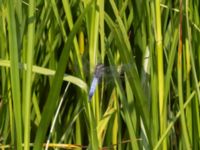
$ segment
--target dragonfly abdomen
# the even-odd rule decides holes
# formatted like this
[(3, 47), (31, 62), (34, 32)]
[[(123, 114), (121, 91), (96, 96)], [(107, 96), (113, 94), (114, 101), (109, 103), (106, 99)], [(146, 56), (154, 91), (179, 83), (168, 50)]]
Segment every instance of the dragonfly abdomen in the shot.
[(91, 101), (91, 99), (94, 94), (96, 88), (99, 81), (100, 80), (96, 77), (94, 77), (90, 88), (89, 95), (89, 101)]

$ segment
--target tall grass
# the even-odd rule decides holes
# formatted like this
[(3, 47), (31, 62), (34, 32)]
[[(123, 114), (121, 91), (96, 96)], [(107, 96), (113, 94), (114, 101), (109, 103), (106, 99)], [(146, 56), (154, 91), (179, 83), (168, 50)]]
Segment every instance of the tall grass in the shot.
[[(82, 1), (77, 0), (47, 1), (33, 0), (27, 1), (13, 0), (1, 0), (0, 5), (0, 42), (1, 89), (0, 112), (0, 149), (9, 149), (50, 149), (143, 149), (200, 149), (200, 128), (199, 113), (200, 97), (199, 86), (200, 48), (199, 44), (200, 32), (199, 21), (200, 17), (200, 4), (198, 0), (188, 1), (177, 0), (173, 1), (158, 0), (152, 1), (142, 0), (138, 1), (122, 0), (116, 1), (112, 0), (106, 1), (102, 0)], [(94, 68), (99, 62), (112, 67), (111, 78), (103, 77), (90, 103), (88, 100), (88, 90), (93, 77)], [(124, 71), (123, 75), (116, 76), (119, 67), (112, 66), (122, 66)]]

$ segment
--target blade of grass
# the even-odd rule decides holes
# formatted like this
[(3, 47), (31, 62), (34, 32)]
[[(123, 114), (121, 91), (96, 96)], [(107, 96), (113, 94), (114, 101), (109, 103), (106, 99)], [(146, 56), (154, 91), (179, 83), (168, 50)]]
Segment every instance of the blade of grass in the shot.
[(177, 66), (178, 86), (178, 91), (179, 101), (181, 116), (181, 124), (183, 135), (184, 141), (183, 146), (185, 147), (186, 145), (186, 149), (191, 149), (190, 143), (188, 135), (188, 133), (186, 125), (187, 124), (185, 118), (184, 104), (183, 95), (182, 74), (182, 0), (180, 0), (180, 8), (179, 6), (180, 10), (180, 15), (179, 32), (179, 42), (178, 53)]
[[(50, 122), (56, 107), (56, 105), (60, 91), (62, 83), (62, 80), (67, 63), (67, 60), (69, 55), (69, 51), (71, 47), (71, 43), (73, 42), (74, 37), (81, 25), (83, 19), (86, 13), (87, 13), (91, 6), (91, 4), (89, 4), (84, 10), (77, 20), (72, 30), (64, 47), (59, 61), (57, 70), (52, 85), (54, 85), (50, 90), (47, 101), (46, 102), (42, 115), (40, 124), (36, 135), (34, 149), (35, 150), (41, 149), (45, 136), (46, 133)], [(48, 116), (46, 115), (47, 113), (48, 115)]]
[(191, 31), (190, 33), (191, 29), (189, 23), (189, 19), (188, 14), (189, 10), (188, 5), (189, 7), (188, 2), (188, 0), (184, 1), (187, 3), (185, 3), (186, 9), (186, 18), (187, 32), (189, 44), (189, 49), (191, 62), (192, 72), (193, 78), (194, 76), (195, 85), (197, 92), (197, 96), (200, 104), (200, 91), (198, 87), (198, 83), (197, 74), (195, 66), (193, 51), (191, 40)]
[[(67, 21), (69, 25), (70, 30), (72, 30), (73, 26), (74, 26), (72, 14), (70, 7), (69, 1), (67, 0), (62, 0), (62, 1), (64, 8), (65, 13), (67, 20)], [(80, 55), (78, 42), (76, 38), (76, 36), (74, 40), (75, 41), (73, 41), (75, 49), (75, 54), (76, 54), (75, 56), (78, 63), (78, 67), (79, 67), (81, 77), (83, 77), (83, 72), (81, 70), (83, 69), (82, 64), (81, 58)]]
[[(174, 127), (174, 125), (177, 120), (181, 115), (182, 112), (181, 111), (180, 109), (179, 111), (174, 118), (169, 124), (165, 131), (160, 138), (158, 142), (153, 149), (154, 150), (160, 149), (159, 148), (161, 145), (164, 139), (166, 138), (167, 134), (169, 134), (170, 130)], [(193, 99), (193, 98), (196, 94), (196, 91), (193, 91), (188, 98), (184, 104), (183, 109), (187, 109), (185, 108), (188, 107), (188, 106)], [(199, 86), (200, 84), (198, 84), (198, 88)]]
[[(66, 81), (70, 82), (78, 86), (85, 91), (87, 91), (87, 84), (82, 80), (81, 79), (71, 75), (65, 74), (64, 75), (63, 80)], [(53, 76), (55, 75), (55, 70), (49, 69), (46, 68), (33, 65), (32, 70), (32, 72), (37, 73), (42, 75)], [(0, 58), (0, 66), (9, 67), (10, 67), (10, 61), (6, 60), (1, 60)], [(18, 68), (22, 68), (26, 70), (27, 70), (27, 65), (25, 64), (20, 64)]]
[(14, 6), (12, 1), (10, 0), (7, 1), (8, 11), (8, 26), (9, 42), (9, 46), (11, 65), (10, 74), (11, 78), (11, 82), (12, 98), (13, 102), (14, 116), (16, 128), (16, 136), (17, 148), (18, 150), (22, 150), (22, 123), (21, 102), (20, 81), (18, 65), (19, 64), (18, 55), (17, 35), (16, 29), (15, 14), (14, 15), (15, 10), (13, 6)]
[[(132, 149), (139, 149), (138, 142), (137, 144), (136, 139), (135, 130), (131, 121), (130, 113), (128, 108), (128, 104), (125, 97), (125, 94), (123, 90), (122, 85), (119, 79), (119, 78), (116, 77), (115, 79), (117, 90), (121, 99), (122, 105), (123, 103), (125, 118), (126, 120), (125, 121), (127, 125), (129, 131), (129, 135), (131, 140)], [(108, 54), (109, 60), (112, 66), (113, 64), (114, 66), (114, 62), (112, 54), (110, 50), (108, 50)], [(112, 73), (115, 74), (116, 74), (116, 70), (115, 72)]]
[(100, 141), (104, 141), (102, 139), (104, 138), (106, 131), (108, 123), (111, 117), (115, 114), (116, 110), (114, 108), (108, 107), (102, 118), (99, 122), (97, 128), (98, 134), (98, 138), (101, 143), (100, 142), (100, 146), (102, 146), (102, 142)]
[(51, 136), (53, 132), (54, 128), (55, 127), (58, 116), (59, 113), (62, 105), (65, 97), (67, 93), (70, 83), (71, 82), (69, 82), (66, 87), (64, 91), (63, 96), (62, 96), (60, 101), (58, 107), (54, 116), (54, 118), (52, 122), (52, 123), (48, 137), (45, 148), (45, 150), (48, 150), (48, 147), (50, 142)]
[(61, 19), (59, 15), (58, 8), (56, 5), (56, 4), (55, 0), (51, 0), (51, 3), (55, 17), (60, 27), (61, 32), (64, 40), (65, 42), (67, 39), (67, 38), (64, 26)]
[(31, 103), (31, 99), (32, 93), (31, 95), (32, 89), (31, 91), (32, 83), (32, 73), (33, 55), (34, 47), (35, 29), (35, 20), (34, 16), (35, 12), (35, 0), (31, 0), (29, 4), (29, 13), (28, 18), (30, 22), (29, 21), (28, 30), (28, 34), (27, 51), (27, 61), (26, 59), (27, 64), (27, 68), (25, 80), (26, 83), (25, 87), (26, 91), (25, 92), (25, 96), (23, 100), (24, 102), (24, 113), (25, 111), (24, 120), (24, 126), (26, 127), (24, 130), (24, 148), (25, 150), (29, 150), (30, 148), (30, 121)]
[[(166, 107), (167, 109), (166, 103), (164, 97), (164, 80), (163, 63), (163, 52), (162, 39), (161, 22), (161, 17), (160, 4), (160, 0), (156, 0), (155, 3), (155, 12), (156, 18), (155, 22), (156, 26), (155, 30), (156, 36), (155, 34), (156, 40), (156, 46), (157, 58), (157, 62), (158, 80), (158, 85), (159, 103), (159, 108), (160, 126), (160, 135), (162, 135), (165, 130), (166, 126), (167, 116)], [(163, 150), (167, 150), (167, 140), (164, 140), (162, 147)]]
[[(105, 15), (105, 19), (110, 28), (113, 32), (116, 42), (116, 43), (119, 48), (120, 55), (123, 62), (126, 64), (133, 62), (134, 67), (130, 70), (127, 69), (127, 73), (130, 77), (129, 81), (132, 89), (135, 94), (137, 100), (135, 102), (137, 106), (136, 107), (138, 108), (138, 112), (141, 116), (145, 126), (146, 132), (150, 132), (148, 131), (149, 119), (149, 115), (147, 106), (145, 101), (146, 99), (143, 92), (136, 67), (134, 63), (134, 59), (129, 58), (131, 57), (130, 50), (127, 50), (129, 46), (126, 45), (130, 43), (125, 43), (124, 39), (120, 38), (124, 36), (120, 35), (122, 34), (119, 29), (117, 25), (115, 25), (113, 21), (111, 19), (106, 13)], [(150, 134), (147, 134), (147, 136), (150, 136)], [(130, 80), (130, 79), (134, 79), (135, 80)], [(150, 139), (149, 137), (149, 141), (151, 141)]]

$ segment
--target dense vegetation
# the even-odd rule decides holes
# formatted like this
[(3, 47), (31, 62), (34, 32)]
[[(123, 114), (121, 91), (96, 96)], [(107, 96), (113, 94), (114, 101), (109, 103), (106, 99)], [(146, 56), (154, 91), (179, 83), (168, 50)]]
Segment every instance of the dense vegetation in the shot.
[[(58, 149), (134, 149), (200, 149), (200, 122), (199, 118), (200, 92), (199, 88), (200, 66), (200, 4), (199, 0), (160, 0), (83, 0), (68, 0), (52, 1), (34, 0), (0, 0), (0, 72), (1, 93), (0, 108), (0, 149), (15, 149), (19, 150), (26, 149)], [(90, 103), (88, 99), (88, 92), (93, 76), (94, 68), (98, 63), (102, 63), (106, 66), (111, 68), (110, 77), (103, 77)], [(124, 72), (120, 74), (117, 66), (122, 66)]]

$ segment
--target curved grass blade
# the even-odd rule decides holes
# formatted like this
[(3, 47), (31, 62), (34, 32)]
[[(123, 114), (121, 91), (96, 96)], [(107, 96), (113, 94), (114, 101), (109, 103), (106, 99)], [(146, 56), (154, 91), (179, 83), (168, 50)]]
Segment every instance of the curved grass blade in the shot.
[(58, 115), (60, 111), (62, 105), (65, 97), (67, 93), (68, 89), (70, 85), (70, 82), (69, 82), (66, 87), (64, 91), (63, 95), (60, 101), (57, 109), (53, 120), (52, 123), (48, 138), (46, 143), (45, 150), (48, 150), (49, 145), (51, 137), (52, 134), (55, 127), (56, 121), (58, 117)]
[[(67, 81), (78, 86), (85, 91), (87, 91), (87, 84), (82, 80), (81, 79), (71, 75), (65, 74), (64, 75), (63, 80), (66, 81)], [(51, 69), (48, 69), (46, 68), (33, 65), (32, 70), (32, 72), (44, 75), (50, 76), (54, 76), (56, 71)], [(10, 61), (8, 60), (1, 60), (0, 58), (0, 66), (5, 67), (10, 67)], [(27, 65), (25, 64), (21, 64), (20, 63), (19, 68), (23, 69), (22, 68), (25, 70), (27, 70)]]

